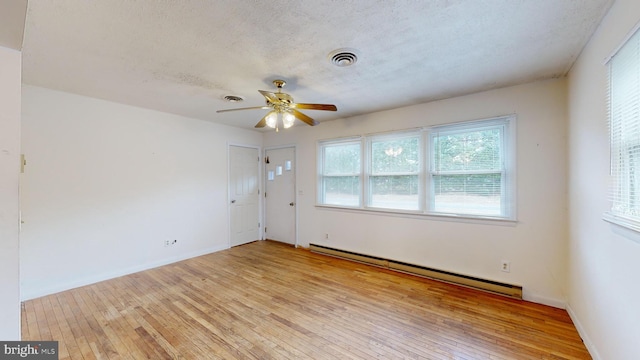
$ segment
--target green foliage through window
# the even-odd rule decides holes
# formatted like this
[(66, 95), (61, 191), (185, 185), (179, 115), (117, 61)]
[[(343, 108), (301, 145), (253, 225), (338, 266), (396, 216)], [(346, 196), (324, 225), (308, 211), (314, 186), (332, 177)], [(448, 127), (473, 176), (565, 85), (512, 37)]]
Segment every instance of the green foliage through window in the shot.
[(442, 213), (495, 216), (501, 216), (503, 212), (503, 204), (505, 200), (503, 194), (504, 167), (503, 154), (504, 143), (503, 139), (504, 129), (503, 125), (496, 126), (460, 127), (453, 126), (435, 131), (431, 134), (432, 152), (432, 162), (431, 179), (433, 191), (431, 210), (435, 212)]
[(501, 128), (494, 128), (494, 129), (453, 133), (437, 133), (433, 135), (434, 147), (434, 171), (466, 171), (489, 170), (498, 170), (502, 167), (501, 150)]

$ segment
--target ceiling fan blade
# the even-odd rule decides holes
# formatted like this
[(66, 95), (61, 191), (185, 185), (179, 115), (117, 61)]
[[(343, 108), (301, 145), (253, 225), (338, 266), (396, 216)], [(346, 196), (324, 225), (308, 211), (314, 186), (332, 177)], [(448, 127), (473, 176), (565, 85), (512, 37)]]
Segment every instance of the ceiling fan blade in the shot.
[(290, 107), (300, 109), (318, 110), (331, 111), (337, 111), (337, 107), (335, 105), (329, 104), (319, 104), (299, 103), (295, 103), (290, 105)]
[(234, 111), (243, 110), (248, 110), (267, 109), (271, 109), (271, 107), (265, 106), (258, 106), (254, 107), (250, 107), (240, 108), (231, 109), (217, 110), (216, 112), (218, 113)]
[(275, 111), (269, 111), (255, 126), (255, 128), (262, 128), (266, 126), (266, 119), (270, 114), (274, 112)]
[(278, 103), (280, 102), (278, 97), (272, 92), (262, 90), (258, 90), (267, 100), (268, 102), (273, 103)]
[(302, 121), (311, 126), (315, 126), (319, 123), (317, 121), (298, 111), (296, 109), (290, 108), (291, 113), (297, 118)]

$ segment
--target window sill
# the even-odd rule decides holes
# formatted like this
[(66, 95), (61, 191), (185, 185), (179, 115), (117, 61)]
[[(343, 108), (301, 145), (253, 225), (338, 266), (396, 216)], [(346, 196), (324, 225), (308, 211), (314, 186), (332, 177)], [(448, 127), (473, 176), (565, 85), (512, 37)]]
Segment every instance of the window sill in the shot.
[(519, 222), (514, 219), (501, 218), (484, 216), (460, 215), (450, 214), (428, 213), (421, 212), (383, 209), (373, 208), (358, 208), (335, 206), (330, 205), (316, 204), (316, 208), (322, 210), (347, 212), (356, 213), (364, 213), (368, 214), (408, 218), (427, 220), (444, 221), (449, 221), (467, 223), (489, 225), (510, 226), (514, 226)]
[(605, 212), (602, 218), (603, 220), (619, 227), (620, 227), (620, 230), (627, 230), (625, 231), (614, 231), (617, 233), (635, 242), (640, 243), (640, 222), (635, 220), (613, 214), (609, 212)]

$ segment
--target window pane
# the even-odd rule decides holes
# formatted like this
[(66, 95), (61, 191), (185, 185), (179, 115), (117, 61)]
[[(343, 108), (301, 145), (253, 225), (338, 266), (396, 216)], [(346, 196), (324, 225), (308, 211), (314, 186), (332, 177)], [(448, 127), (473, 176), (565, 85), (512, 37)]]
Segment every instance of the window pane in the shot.
[(411, 210), (419, 210), (418, 185), (419, 179), (417, 175), (409, 175), (407, 176), (374, 176), (370, 177), (371, 195), (369, 206), (381, 208)]
[(609, 64), (609, 123), (611, 147), (611, 167), (612, 185), (610, 197), (611, 201), (611, 213), (640, 223), (640, 32), (636, 32), (620, 49), (614, 56)]
[(420, 167), (419, 160), (419, 137), (405, 137), (396, 139), (374, 140), (371, 143), (372, 174), (378, 175), (383, 174), (412, 173), (417, 173)]
[(493, 128), (489, 129), (445, 134), (437, 134), (433, 137), (434, 147), (434, 170), (438, 172), (441, 171), (459, 171), (498, 170), (502, 169), (501, 128)]
[(624, 176), (620, 176), (617, 180), (617, 193), (619, 197), (613, 200), (625, 199), (622, 201), (612, 201), (612, 212), (627, 216), (640, 217), (640, 145), (628, 146), (619, 151), (617, 162), (618, 168), (625, 168)]
[(501, 204), (502, 174), (477, 174), (475, 175), (455, 175), (433, 176), (434, 198), (434, 211), (438, 212), (477, 215), (502, 216)]
[(324, 175), (346, 175), (359, 174), (361, 170), (360, 159), (360, 143), (352, 143), (348, 144), (344, 144), (328, 145), (324, 147)]
[(324, 204), (332, 205), (355, 206), (360, 206), (360, 182), (358, 176), (343, 176), (333, 177), (327, 176), (323, 178)]

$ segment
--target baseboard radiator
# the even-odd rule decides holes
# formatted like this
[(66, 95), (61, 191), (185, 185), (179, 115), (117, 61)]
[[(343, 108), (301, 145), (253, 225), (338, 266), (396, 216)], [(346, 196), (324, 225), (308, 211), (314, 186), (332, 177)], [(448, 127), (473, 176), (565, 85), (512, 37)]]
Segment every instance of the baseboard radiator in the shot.
[(520, 286), (483, 279), (416, 265), (396, 261), (347, 251), (314, 244), (310, 244), (309, 250), (316, 253), (337, 257), (406, 273), (426, 277), (432, 279), (476, 289), (485, 291), (518, 299), (522, 299), (522, 287)]

